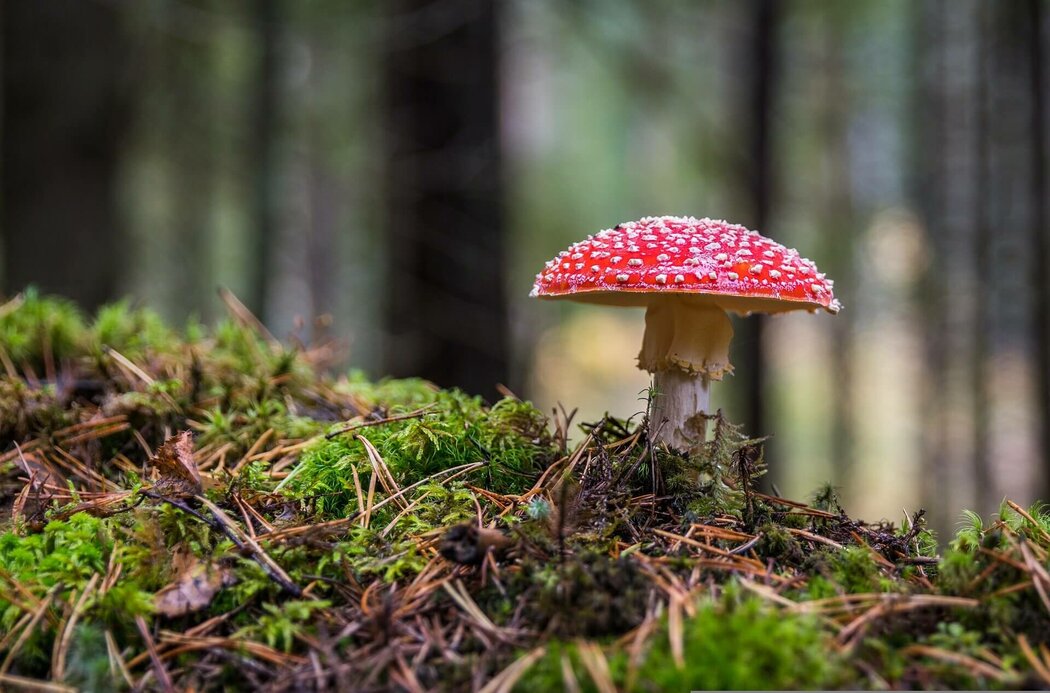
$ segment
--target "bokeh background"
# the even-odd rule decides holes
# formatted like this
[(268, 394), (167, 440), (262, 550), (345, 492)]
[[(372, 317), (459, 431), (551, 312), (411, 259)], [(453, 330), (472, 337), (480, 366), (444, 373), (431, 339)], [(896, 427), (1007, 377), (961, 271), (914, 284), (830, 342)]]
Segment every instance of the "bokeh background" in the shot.
[(825, 479), (840, 487), (847, 510), (875, 520), (925, 506), (936, 529), (950, 529), (964, 506), (992, 513), (1004, 495), (1023, 503), (1050, 497), (1047, 167), (1048, 3), (1043, 0), (111, 0), (5, 0), (1, 9), (0, 232), (4, 294), (32, 285), (74, 298), (88, 309), (126, 294), (176, 320), (214, 318), (224, 309), (215, 287), (228, 286), (277, 333), (297, 339), (338, 339), (347, 352), (346, 365), (374, 375), (419, 375), (494, 398), (497, 383), (549, 410), (561, 403), (581, 420), (641, 414), (648, 378), (633, 367), (644, 321), (641, 311), (529, 301), (532, 277), (558, 250), (602, 228), (650, 214), (710, 216), (743, 223), (801, 251), (832, 277), (846, 309), (837, 316), (806, 314), (737, 322), (736, 375), (716, 386), (714, 401), (755, 434), (768, 434), (772, 478), (782, 492), (803, 498)]

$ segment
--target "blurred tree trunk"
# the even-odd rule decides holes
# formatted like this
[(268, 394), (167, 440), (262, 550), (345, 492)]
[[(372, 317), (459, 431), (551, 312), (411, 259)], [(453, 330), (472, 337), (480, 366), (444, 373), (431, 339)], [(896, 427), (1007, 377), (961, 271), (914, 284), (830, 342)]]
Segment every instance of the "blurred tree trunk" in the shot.
[(385, 326), (388, 337), (386, 369), (397, 375), (419, 375), (444, 386), (457, 385), (471, 392), (492, 396), (495, 384), (508, 376), (507, 312), (504, 295), (504, 238), (498, 114), (498, 4), (487, 0), (397, 0), (387, 20), (386, 70), (387, 176), (387, 298)]
[[(826, 204), (823, 215), (824, 237), (831, 263), (827, 273), (836, 280), (835, 294), (849, 308), (856, 295), (857, 273), (853, 259), (857, 242), (851, 187), (848, 132), (849, 116), (851, 106), (844, 57), (845, 30), (851, 11), (847, 6), (833, 3), (824, 7), (825, 33), (825, 60), (823, 64), (826, 89), (821, 108), (822, 127), (826, 143)], [(855, 467), (854, 452), (855, 430), (853, 393), (854, 373), (853, 357), (855, 309), (842, 311), (832, 322), (832, 371), (835, 405), (832, 409), (831, 434), (832, 479), (837, 488), (852, 489)]]
[(994, 488), (989, 458), (990, 383), (987, 365), (991, 347), (989, 333), (991, 326), (989, 310), (995, 288), (991, 280), (991, 255), (993, 251), (990, 234), (989, 203), (993, 192), (990, 188), (989, 171), (990, 134), (988, 119), (988, 104), (989, 52), (998, 48), (998, 37), (988, 15), (995, 10), (991, 4), (978, 3), (976, 9), (975, 54), (973, 64), (975, 162), (973, 167), (974, 183), (973, 209), (975, 230), (973, 268), (976, 283), (974, 295), (974, 343), (972, 355), (971, 374), (973, 381), (973, 461), (977, 506), (984, 513), (991, 505), (998, 490)]
[[(948, 303), (945, 258), (949, 232), (945, 212), (949, 195), (947, 188), (947, 151), (949, 144), (948, 130), (945, 123), (953, 105), (946, 78), (949, 71), (947, 39), (940, 31), (946, 16), (945, 0), (930, 0), (914, 5), (914, 28), (913, 49), (917, 76), (913, 112), (916, 125), (913, 167), (916, 172), (915, 195), (929, 235), (932, 259), (921, 286), (921, 311), (926, 317), (923, 337), (928, 374), (922, 385), (924, 445), (920, 478), (922, 503), (930, 509), (929, 522), (938, 533), (950, 532), (954, 518), (943, 499), (951, 494), (951, 485), (948, 424), (946, 401), (949, 377)], [(963, 499), (954, 499), (956, 506)]]
[[(777, 52), (777, 29), (781, 9), (779, 0), (750, 0), (750, 40), (743, 42), (745, 74), (748, 83), (744, 110), (748, 159), (744, 162), (743, 171), (749, 193), (749, 213), (744, 225), (768, 235), (767, 223), (773, 190), (773, 178), (771, 113), (775, 97)], [(745, 402), (745, 432), (753, 437), (767, 434), (765, 416), (765, 387), (766, 383), (763, 352), (764, 316), (755, 315), (737, 324), (737, 335), (734, 340), (738, 347), (736, 377), (744, 380)], [(775, 467), (770, 471), (775, 482)]]
[(2, 178), (0, 224), (3, 243), (3, 278), (5, 293), (15, 292), (31, 282), (44, 291), (67, 295), (90, 309), (114, 297), (119, 288), (124, 241), (116, 205), (116, 180), (121, 145), (128, 121), (128, 42), (124, 32), (119, 4), (65, 0), (8, 0), (2, 4)]
[[(167, 257), (174, 261), (167, 279), (172, 287), (171, 304), (179, 318), (193, 313), (202, 318), (209, 317), (207, 309), (214, 301), (214, 292), (211, 260), (214, 235), (211, 220), (215, 195), (215, 109), (213, 89), (216, 71), (212, 54), (212, 43), (208, 35), (189, 38), (176, 34), (163, 36), (162, 65), (166, 107), (162, 113), (171, 205), (170, 234), (166, 239)], [(200, 12), (213, 12), (217, 9), (207, 0), (198, 0), (191, 5)], [(165, 8), (168, 13), (179, 11), (170, 0)]]
[(973, 1), (960, 8), (958, 3), (941, 0), (918, 3), (917, 59), (920, 70), (920, 85), (915, 117), (920, 126), (916, 167), (921, 172), (917, 195), (929, 235), (930, 261), (922, 287), (923, 314), (927, 316), (924, 339), (929, 373), (924, 384), (925, 449), (921, 479), (923, 504), (930, 508), (930, 525), (939, 532), (951, 532), (954, 507), (971, 505), (974, 499), (972, 465), (959, 462), (972, 457), (972, 379), (967, 377), (972, 367), (973, 227), (974, 142), (972, 65)]
[[(1031, 335), (1037, 334), (1046, 315), (1039, 315), (1046, 278), (1039, 273), (1045, 239), (1032, 236), (1045, 222), (1042, 191), (1041, 92), (1032, 89), (1041, 70), (1035, 55), (1040, 52), (1038, 31), (1032, 26), (1033, 12), (1025, 3), (978, 3), (976, 29), (978, 52), (976, 80), (977, 165), (974, 201), (977, 231), (974, 247), (976, 276), (974, 452), (978, 506), (983, 513), (994, 512), (1003, 496), (1026, 503), (1036, 499), (1036, 482), (1042, 472), (1032, 453), (1042, 436), (1041, 385), (1025, 390), (1013, 384), (1017, 378), (1040, 382), (1039, 356), (1033, 356)], [(1012, 399), (1036, 410), (1012, 416)], [(1004, 398), (1007, 388), (1016, 391), (1016, 398)], [(1013, 271), (995, 271), (1004, 265)]]
[(1047, 213), (1046, 160), (1047, 153), (1046, 122), (1046, 88), (1044, 65), (1044, 0), (1029, 0), (1028, 7), (1030, 77), (1032, 159), (1030, 196), (1032, 205), (1031, 242), (1035, 255), (1032, 268), (1034, 349), (1036, 361), (1036, 419), (1038, 435), (1037, 447), (1042, 467), (1042, 484), (1038, 497), (1050, 500), (1050, 226)]
[(252, 227), (249, 231), (250, 255), (248, 287), (245, 303), (264, 323), (267, 318), (271, 275), (276, 269), (275, 256), (279, 243), (277, 231), (277, 199), (278, 195), (276, 149), (277, 124), (279, 115), (278, 60), (279, 26), (281, 19), (280, 0), (256, 0), (252, 4), (255, 41), (258, 51), (255, 76), (252, 86), (250, 121), (253, 159), (252, 164)]

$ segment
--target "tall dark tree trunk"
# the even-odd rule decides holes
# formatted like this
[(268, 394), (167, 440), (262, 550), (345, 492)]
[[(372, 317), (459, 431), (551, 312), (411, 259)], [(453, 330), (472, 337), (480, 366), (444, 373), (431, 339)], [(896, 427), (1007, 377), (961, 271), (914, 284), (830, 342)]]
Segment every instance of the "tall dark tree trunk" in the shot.
[(504, 242), (498, 108), (498, 4), (489, 0), (398, 0), (388, 20), (386, 79), (386, 121), (388, 125), (386, 330), (389, 337), (386, 368), (393, 374), (422, 376), (442, 385), (456, 385), (472, 392), (493, 395), (495, 385), (508, 375), (507, 320), (504, 292)]
[(920, 296), (921, 310), (925, 316), (923, 341), (928, 373), (922, 384), (922, 403), (924, 439), (920, 479), (922, 504), (930, 510), (930, 525), (939, 533), (950, 532), (954, 519), (947, 504), (941, 501), (952, 488), (948, 447), (948, 419), (945, 409), (948, 380), (949, 327), (945, 260), (949, 231), (944, 212), (948, 201), (946, 152), (949, 145), (949, 133), (945, 124), (953, 103), (945, 80), (949, 70), (946, 41), (940, 30), (946, 15), (945, 0), (931, 0), (914, 4), (913, 48), (916, 77), (914, 88), (913, 112), (915, 121), (913, 170), (917, 172), (913, 187), (918, 206), (929, 230), (932, 253), (931, 265), (923, 279)]
[[(192, 314), (208, 318), (207, 309), (215, 299), (211, 261), (213, 232), (211, 221), (214, 199), (215, 144), (214, 69), (211, 41), (197, 36), (193, 40), (169, 34), (164, 39), (162, 76), (166, 89), (163, 122), (167, 154), (165, 163), (169, 170), (171, 208), (170, 233), (165, 240), (167, 257), (179, 268), (167, 277), (171, 283), (171, 306), (179, 317)], [(207, 0), (195, 5), (202, 12), (216, 11)], [(181, 10), (169, 1), (166, 10), (173, 13)]]
[(70, 0), (8, 0), (2, 4), (2, 172), (0, 226), (3, 243), (3, 287), (8, 294), (32, 282), (44, 291), (67, 295), (89, 309), (116, 296), (124, 246), (116, 203), (116, 180), (121, 144), (128, 120), (128, 42), (123, 29), (119, 4)]
[(1036, 394), (1038, 445), (1042, 467), (1042, 482), (1039, 497), (1045, 500), (1050, 499), (1050, 225), (1047, 212), (1046, 161), (1047, 152), (1046, 89), (1044, 66), (1044, 0), (1028, 0), (1028, 22), (1031, 32), (1029, 48), (1030, 71), (1030, 95), (1032, 100), (1031, 151), (1032, 161), (1030, 197), (1032, 206), (1031, 243), (1035, 256), (1032, 264), (1033, 316), (1034, 345), (1037, 381)]
[(822, 128), (827, 146), (826, 206), (823, 212), (824, 242), (830, 262), (829, 273), (836, 281), (835, 293), (848, 307), (832, 321), (833, 346), (831, 355), (835, 406), (831, 410), (831, 434), (832, 478), (835, 485), (845, 489), (852, 489), (855, 473), (854, 447), (855, 435), (854, 406), (854, 317), (859, 306), (849, 309), (856, 296), (857, 276), (853, 259), (857, 242), (851, 186), (848, 133), (850, 102), (844, 54), (845, 30), (849, 15), (842, 5), (830, 4), (824, 8), (826, 51), (823, 70), (826, 88), (821, 109)]
[(971, 375), (973, 379), (973, 465), (977, 504), (983, 513), (989, 510), (997, 491), (993, 486), (989, 455), (990, 382), (987, 364), (990, 353), (990, 309), (994, 287), (991, 281), (991, 255), (993, 251), (991, 240), (989, 205), (992, 192), (989, 188), (989, 162), (990, 132), (988, 118), (988, 101), (989, 53), (995, 50), (998, 34), (989, 21), (990, 6), (980, 2), (976, 8), (976, 48), (973, 68), (974, 100), (974, 123), (975, 151), (973, 208), (975, 231), (973, 260), (976, 283), (974, 298), (974, 342)]
[(252, 3), (254, 28), (258, 50), (249, 121), (251, 125), (251, 153), (253, 174), (252, 227), (249, 232), (252, 258), (245, 301), (250, 309), (262, 320), (266, 321), (271, 281), (271, 273), (275, 271), (275, 252), (279, 245), (277, 235), (277, 182), (276, 133), (279, 114), (278, 63), (279, 22), (281, 18), (280, 0), (256, 0)]
[[(771, 138), (771, 113), (775, 97), (777, 50), (776, 32), (781, 8), (779, 0), (752, 0), (749, 5), (751, 31), (750, 40), (743, 43), (745, 74), (748, 84), (745, 105), (748, 160), (744, 163), (743, 171), (749, 194), (749, 211), (745, 224), (763, 233), (768, 233), (767, 224), (773, 191), (773, 168)], [(742, 379), (746, 394), (745, 429), (748, 434), (757, 436), (767, 434), (765, 415), (765, 369), (763, 353), (764, 316), (755, 315), (739, 323), (734, 341), (738, 346), (738, 354), (734, 359), (737, 365), (735, 377)]]

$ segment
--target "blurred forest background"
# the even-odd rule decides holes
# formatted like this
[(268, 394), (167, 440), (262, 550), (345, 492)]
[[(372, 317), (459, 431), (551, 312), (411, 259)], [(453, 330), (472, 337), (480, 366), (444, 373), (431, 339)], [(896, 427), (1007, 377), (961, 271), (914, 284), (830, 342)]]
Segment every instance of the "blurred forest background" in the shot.
[(582, 420), (641, 413), (647, 377), (633, 366), (644, 323), (641, 311), (529, 301), (534, 272), (567, 244), (618, 222), (658, 214), (709, 216), (741, 222), (801, 251), (835, 279), (842, 314), (737, 321), (736, 375), (715, 387), (715, 402), (756, 434), (774, 433), (767, 455), (780, 491), (803, 498), (825, 479), (839, 486), (850, 513), (896, 519), (922, 505), (941, 532), (954, 525), (963, 506), (991, 513), (1005, 494), (1022, 503), (1050, 496), (1047, 170), (1047, 3), (1042, 0), (747, 0), (7, 0), (3, 3), (0, 228), (3, 292), (9, 296), (29, 284), (77, 299), (86, 309), (127, 294), (176, 321), (221, 314), (216, 286), (228, 286), (278, 334), (343, 340), (349, 366), (371, 374), (420, 375), (494, 398), (498, 382), (550, 411), (560, 400)]

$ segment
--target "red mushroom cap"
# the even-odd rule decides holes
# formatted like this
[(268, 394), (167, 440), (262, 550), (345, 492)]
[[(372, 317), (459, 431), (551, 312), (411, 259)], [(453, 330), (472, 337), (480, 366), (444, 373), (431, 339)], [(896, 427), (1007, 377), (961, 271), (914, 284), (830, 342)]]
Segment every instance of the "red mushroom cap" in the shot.
[(717, 304), (725, 309), (741, 313), (823, 308), (833, 314), (842, 307), (833, 295), (833, 282), (817, 271), (816, 265), (793, 250), (742, 226), (704, 218), (661, 216), (624, 223), (602, 231), (570, 247), (549, 262), (537, 278), (530, 296), (627, 305), (645, 305), (649, 293), (688, 294)]

